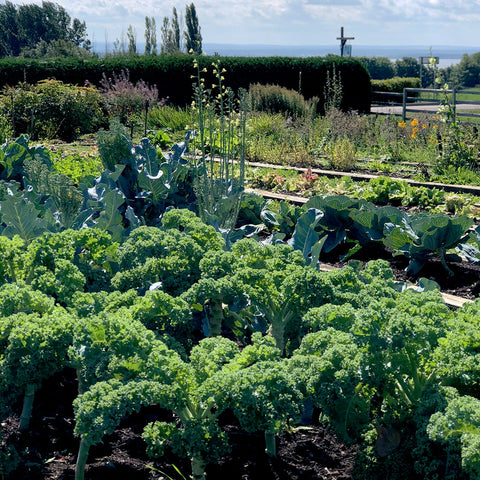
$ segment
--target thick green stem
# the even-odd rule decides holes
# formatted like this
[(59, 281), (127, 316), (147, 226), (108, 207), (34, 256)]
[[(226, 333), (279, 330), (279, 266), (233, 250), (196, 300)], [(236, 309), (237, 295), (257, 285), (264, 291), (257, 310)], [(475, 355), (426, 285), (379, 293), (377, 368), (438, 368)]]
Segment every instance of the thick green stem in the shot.
[(266, 431), (265, 432), (265, 439), (266, 451), (267, 455), (271, 456), (272, 457), (276, 457), (276, 443), (275, 432), (272, 430), (268, 430)]
[(272, 319), (270, 327), (270, 333), (275, 340), (276, 346), (283, 354), (285, 346), (284, 336), (285, 334), (285, 324), (282, 319)]
[(211, 314), (210, 319), (210, 327), (209, 336), (212, 337), (221, 335), (221, 330), (223, 318), (223, 309), (222, 302), (223, 298), (220, 296), (211, 300), (210, 310)]
[(78, 386), (78, 393), (81, 394), (85, 393), (85, 392), (87, 389), (83, 378), (82, 373), (80, 368), (77, 368), (76, 371)]
[(448, 273), (449, 276), (453, 276), (454, 274), (454, 273), (448, 266), (446, 262), (445, 253), (445, 251), (444, 250), (440, 250), (438, 253), (441, 263), (441, 264)]
[(193, 480), (205, 480), (206, 476), (205, 475), (205, 463), (202, 457), (200, 456), (193, 456), (192, 459), (191, 463), (192, 467), (192, 476)]
[(25, 389), (24, 399), (23, 406), (20, 419), (19, 428), (20, 431), (25, 431), (29, 429), (30, 420), (32, 415), (33, 406), (36, 387), (32, 384), (28, 384)]
[(82, 434), (81, 439), (75, 469), (75, 480), (84, 480), (85, 468), (88, 457), (89, 450), (90, 444)]

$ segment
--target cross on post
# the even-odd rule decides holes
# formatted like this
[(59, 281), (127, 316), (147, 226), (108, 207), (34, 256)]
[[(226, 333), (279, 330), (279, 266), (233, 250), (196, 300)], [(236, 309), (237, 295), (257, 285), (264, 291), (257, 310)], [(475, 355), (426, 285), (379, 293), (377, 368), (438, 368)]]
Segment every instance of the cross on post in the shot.
[(340, 47), (341, 55), (343, 58), (344, 54), (344, 50), (347, 40), (352, 40), (356, 37), (345, 37), (344, 34), (344, 28), (342, 25), (341, 30), (341, 36), (336, 38), (338, 39), (336, 40), (340, 40)]

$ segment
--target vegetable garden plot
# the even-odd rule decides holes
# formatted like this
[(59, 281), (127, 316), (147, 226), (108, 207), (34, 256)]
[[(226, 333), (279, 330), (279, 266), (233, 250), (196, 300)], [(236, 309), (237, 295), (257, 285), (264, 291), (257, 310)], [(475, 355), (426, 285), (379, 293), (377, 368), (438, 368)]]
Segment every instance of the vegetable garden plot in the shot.
[[(202, 222), (193, 211), (196, 204), (189, 182), (192, 167), (180, 153), (161, 160), (145, 140), (124, 163), (78, 191), (74, 185), (65, 185), (70, 199), (78, 196), (77, 211), (66, 209), (67, 202), (53, 205), (52, 179), (45, 153), (20, 143), (10, 148), (2, 173), (5, 182), (0, 204), (2, 218), (0, 288), (0, 367), (1, 411), (5, 430), (0, 458), (2, 473), (16, 479), (30, 469), (41, 476), (66, 461), (65, 478), (72, 475), (75, 460), (76, 479), (107, 476), (106, 467), (96, 470), (101, 458), (116, 458), (112, 468), (121, 476), (123, 459), (130, 454), (121, 441), (127, 425), (146, 448), (135, 457), (163, 471), (173, 463), (196, 478), (213, 478), (238, 445), (235, 438), (254, 436), (257, 448), (242, 464), (250, 479), (268, 474), (258, 465), (268, 465), (273, 479), (283, 463), (282, 453), (294, 457), (283, 470), (292, 478), (324, 475), (310, 463), (295, 459), (296, 451), (283, 443), (289, 438), (300, 445), (304, 427), (314, 426), (312, 443), (324, 447), (335, 434), (347, 454), (334, 461), (312, 447), (305, 449), (322, 457), (322, 468), (355, 478), (384, 478), (387, 471), (396, 478), (433, 479), (448, 469), (457, 478), (473, 478), (478, 467), (474, 451), (478, 419), (473, 410), (480, 395), (478, 388), (479, 301), (452, 312), (432, 283), (423, 282), (423, 291), (410, 290), (398, 282), (386, 261), (352, 262), (339, 271), (321, 272), (318, 267), (322, 254), (342, 253), (352, 258), (364, 249), (379, 249), (388, 237), (410, 267), (426, 269), (433, 254), (453, 270), (448, 250), (468, 242), (470, 256), (475, 257), (476, 232), (467, 232), (470, 221), (464, 217), (430, 216), (434, 228), (424, 226), (425, 217), (412, 218), (403, 211), (341, 196), (310, 199), (304, 209), (282, 203), (274, 208), (256, 196), (243, 196), (236, 228), (228, 234)], [(45, 431), (42, 422), (55, 428), (67, 425), (53, 449), (33, 454), (26, 432)], [(45, 415), (53, 390), (66, 416)], [(34, 167), (43, 181), (30, 185), (26, 174)], [(317, 442), (326, 431), (329, 440)], [(464, 407), (467, 416), (456, 415)], [(132, 175), (123, 176), (127, 165)]]

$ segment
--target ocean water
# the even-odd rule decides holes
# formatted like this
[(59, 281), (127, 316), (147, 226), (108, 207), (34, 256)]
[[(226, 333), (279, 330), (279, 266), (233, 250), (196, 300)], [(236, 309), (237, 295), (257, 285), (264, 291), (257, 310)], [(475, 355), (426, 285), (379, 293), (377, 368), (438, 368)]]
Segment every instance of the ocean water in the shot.
[[(439, 67), (441, 68), (458, 63), (464, 54), (471, 54), (480, 52), (480, 47), (464, 46), (430, 46), (426, 45), (390, 46), (358, 45), (352, 43), (352, 57), (358, 56), (373, 57), (387, 57), (393, 61), (405, 57), (412, 57), (418, 60), (420, 56), (428, 57), (432, 54), (439, 57)], [(339, 44), (331, 45), (276, 45), (254, 44), (235, 44), (203, 43), (203, 49), (207, 55), (212, 55), (216, 53), (222, 56), (284, 56), (299, 57), (322, 56), (329, 54), (340, 54)], [(93, 50), (102, 57), (106, 51), (113, 52), (113, 45), (109, 44), (107, 49), (104, 42), (94, 42)], [(139, 52), (143, 52), (145, 44), (138, 42), (137, 47)]]
[[(396, 46), (386, 46), (358, 45), (352, 44), (352, 57), (358, 56), (373, 57), (386, 57), (393, 61), (405, 57), (412, 57), (418, 59), (422, 56), (428, 57), (432, 54), (439, 57), (439, 67), (441, 68), (458, 63), (464, 54), (471, 54), (480, 52), (480, 47), (464, 46), (424, 46), (420, 45)], [(340, 54), (340, 49), (339, 45), (271, 45), (249, 44), (242, 45), (226, 44), (205, 43), (203, 46), (204, 52), (210, 55), (216, 53), (225, 56), (288, 56), (297, 57), (324, 56), (328, 54)]]

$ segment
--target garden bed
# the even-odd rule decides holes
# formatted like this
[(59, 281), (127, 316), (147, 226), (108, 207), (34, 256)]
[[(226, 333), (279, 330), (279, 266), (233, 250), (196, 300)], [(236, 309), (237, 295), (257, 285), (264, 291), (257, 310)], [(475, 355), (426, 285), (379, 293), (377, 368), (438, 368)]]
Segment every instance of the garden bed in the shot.
[[(320, 175), (333, 178), (338, 177), (348, 177), (356, 181), (367, 181), (386, 175), (374, 170), (362, 170), (361, 173), (357, 171), (341, 171), (313, 168), (307, 168), (287, 166), (281, 166), (256, 162), (247, 162), (250, 167), (267, 168), (273, 170), (293, 170), (299, 173), (309, 172), (313, 174)], [(447, 192), (462, 193), (467, 193), (476, 195), (480, 195), (480, 186), (468, 185), (450, 184), (438, 182), (430, 182), (411, 179), (408, 175), (399, 175), (394, 177), (388, 176), (393, 180), (402, 180), (413, 186), (422, 187), (442, 189)]]
[[(232, 451), (218, 463), (210, 465), (207, 469), (208, 480), (226, 479), (235, 480), (305, 480), (309, 479), (336, 480), (346, 480), (351, 478), (357, 449), (355, 445), (343, 445), (330, 430), (316, 423), (312, 425), (281, 434), (277, 440), (278, 458), (269, 458), (264, 451), (264, 438), (262, 432), (250, 434), (241, 430), (233, 416), (223, 415), (222, 426), (228, 436)], [(67, 369), (45, 382), (38, 395), (31, 431), (22, 435), (18, 433), (19, 415), (10, 417), (2, 423), (4, 442), (22, 453), (23, 461), (16, 471), (9, 476), (8, 480), (73, 480), (78, 443), (73, 434), (74, 422), (72, 404), (76, 394), (76, 383), (73, 370)], [(163, 415), (164, 411), (155, 407), (149, 407), (123, 421), (114, 434), (105, 438), (103, 443), (92, 449), (86, 472), (87, 480), (108, 480), (113, 478), (135, 480), (183, 479), (172, 464), (187, 478), (190, 470), (189, 462), (168, 452), (161, 461), (152, 461), (145, 453), (145, 443), (141, 437), (142, 428), (149, 422)]]
[[(438, 259), (432, 258), (422, 269), (418, 276), (411, 276), (406, 271), (409, 261), (406, 257), (402, 256), (393, 257), (388, 251), (376, 248), (372, 249), (363, 248), (351, 258), (364, 262), (380, 258), (388, 261), (398, 281), (417, 283), (419, 277), (424, 277), (437, 282), (440, 286), (442, 293), (460, 298), (446, 302), (453, 305), (462, 304), (462, 299), (473, 300), (480, 295), (480, 265), (469, 263), (465, 261), (455, 261), (448, 264), (454, 275), (449, 275)], [(295, 195), (287, 195), (273, 192), (254, 190), (249, 190), (257, 193), (266, 198), (271, 198), (277, 200), (284, 200), (299, 205), (304, 205), (309, 199)], [(336, 268), (341, 268), (349, 262), (339, 261), (339, 254), (326, 257), (322, 257), (322, 264)], [(343, 254), (348, 252), (347, 246)]]

